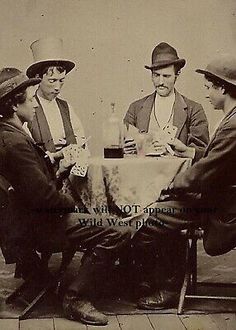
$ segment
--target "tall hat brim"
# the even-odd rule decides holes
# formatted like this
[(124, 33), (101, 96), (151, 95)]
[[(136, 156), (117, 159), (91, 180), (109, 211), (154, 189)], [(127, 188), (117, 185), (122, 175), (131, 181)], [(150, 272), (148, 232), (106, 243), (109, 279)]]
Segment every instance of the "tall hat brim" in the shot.
[(146, 65), (145, 64), (145, 68), (150, 70), (162, 68), (171, 65), (178, 65), (180, 69), (184, 67), (186, 63), (186, 60), (184, 59), (176, 59), (174, 60), (161, 60), (155, 63), (152, 63), (150, 66)]
[(70, 72), (75, 66), (75, 63), (69, 60), (61, 59), (56, 59), (58, 60), (52, 59), (53, 60), (48, 59), (48, 60), (39, 61), (34, 63), (28, 67), (26, 71), (26, 75), (30, 78), (32, 78), (36, 76), (36, 74), (40, 73), (44, 67), (51, 66), (62, 66), (65, 68), (66, 72), (66, 74)]

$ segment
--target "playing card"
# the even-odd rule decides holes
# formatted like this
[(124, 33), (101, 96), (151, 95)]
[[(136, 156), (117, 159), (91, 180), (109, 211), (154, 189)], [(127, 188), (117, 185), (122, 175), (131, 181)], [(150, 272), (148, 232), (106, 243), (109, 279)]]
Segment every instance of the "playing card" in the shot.
[(86, 137), (82, 136), (83, 137), (76, 137), (77, 143), (78, 146), (81, 147), (85, 145), (89, 138), (87, 140)]
[(62, 149), (63, 154), (65, 159), (69, 162), (76, 162), (77, 158), (78, 160), (80, 153), (81, 155), (82, 148), (76, 144), (70, 144), (70, 145)]
[(75, 164), (72, 168), (70, 173), (76, 176), (79, 176), (84, 177), (86, 175), (87, 171), (87, 166), (82, 166)]
[(64, 158), (67, 162), (71, 164), (75, 163), (75, 164), (72, 168), (70, 173), (75, 175), (78, 176), (85, 176), (87, 171), (88, 163), (89, 152), (88, 150), (83, 148), (79, 145), (75, 144), (70, 144), (70, 145), (64, 148), (63, 147), (63, 152)]
[(163, 129), (163, 130), (166, 136), (166, 143), (170, 143), (171, 144), (174, 140), (176, 136), (177, 131), (177, 127), (173, 125), (170, 124), (166, 125)]

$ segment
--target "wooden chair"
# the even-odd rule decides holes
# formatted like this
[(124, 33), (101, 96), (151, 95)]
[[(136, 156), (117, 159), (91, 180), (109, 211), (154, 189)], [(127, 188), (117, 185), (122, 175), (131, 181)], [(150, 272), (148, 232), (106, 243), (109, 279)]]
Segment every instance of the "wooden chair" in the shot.
[(184, 233), (186, 237), (186, 254), (185, 273), (183, 283), (180, 294), (179, 302), (177, 312), (178, 316), (184, 313), (184, 306), (186, 299), (208, 299), (219, 300), (236, 301), (236, 296), (224, 296), (216, 295), (218, 296), (210, 295), (201, 295), (197, 293), (197, 289), (199, 286), (228, 288), (232, 287), (236, 288), (236, 283), (228, 283), (206, 282), (201, 282), (197, 281), (197, 241), (203, 237), (203, 231), (200, 229), (191, 229)]
[[(44, 245), (36, 247), (37, 252), (41, 253), (41, 257), (43, 268), (47, 272), (49, 273), (48, 267), (48, 263), (53, 253), (62, 252), (62, 258), (60, 266), (57, 272), (51, 276), (49, 281), (43, 286), (37, 294), (31, 301), (27, 301), (23, 296), (24, 291), (28, 288), (29, 284), (32, 284), (32, 278), (25, 280), (22, 285), (15, 290), (11, 295), (7, 297), (6, 304), (11, 304), (19, 300), (24, 303), (25, 307), (19, 316), (20, 320), (27, 318), (33, 310), (42, 300), (48, 293), (54, 290), (60, 286), (60, 282), (64, 273), (74, 256), (77, 250), (75, 246), (66, 246), (66, 248), (59, 245), (52, 248), (44, 244)], [(3, 235), (4, 227), (4, 221), (7, 222), (9, 217), (11, 213), (11, 199), (14, 193), (14, 189), (4, 177), (0, 174), (0, 217), (1, 221), (0, 226), (0, 243), (2, 250), (4, 256), (7, 263), (14, 263), (17, 261), (7, 254), (7, 249), (5, 249), (4, 243), (2, 239)], [(16, 277), (20, 277), (19, 271), (16, 263), (16, 268), (15, 273)]]

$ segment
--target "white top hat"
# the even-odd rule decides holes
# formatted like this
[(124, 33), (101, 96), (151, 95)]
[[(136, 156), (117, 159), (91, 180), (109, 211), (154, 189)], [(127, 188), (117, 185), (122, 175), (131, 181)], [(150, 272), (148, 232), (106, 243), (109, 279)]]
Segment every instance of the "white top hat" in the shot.
[(30, 65), (27, 69), (26, 73), (29, 78), (35, 77), (35, 75), (41, 71), (45, 66), (61, 66), (65, 67), (66, 73), (70, 72), (75, 66), (75, 63), (71, 61), (64, 58), (63, 55), (63, 43), (62, 39), (58, 38), (54, 38), (45, 38), (37, 40), (32, 43), (30, 47), (32, 51), (33, 55), (34, 63)]

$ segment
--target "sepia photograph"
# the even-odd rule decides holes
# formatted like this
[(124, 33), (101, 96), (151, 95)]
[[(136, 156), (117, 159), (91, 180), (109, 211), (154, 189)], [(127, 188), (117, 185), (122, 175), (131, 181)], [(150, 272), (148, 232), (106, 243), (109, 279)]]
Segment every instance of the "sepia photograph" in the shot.
[(90, 330), (94, 329), (121, 330), (236, 330), (236, 0), (0, 0), (0, 17), (2, 27), (0, 33), (0, 330)]

